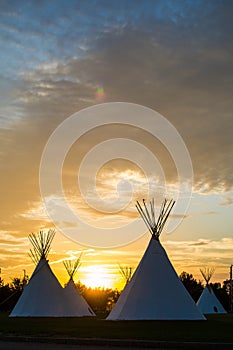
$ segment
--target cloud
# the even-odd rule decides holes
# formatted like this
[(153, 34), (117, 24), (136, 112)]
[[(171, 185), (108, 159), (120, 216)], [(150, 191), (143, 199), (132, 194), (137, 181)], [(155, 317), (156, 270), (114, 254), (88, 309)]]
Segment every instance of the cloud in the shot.
[[(189, 33), (184, 27), (179, 27), (173, 22), (156, 29), (157, 25), (152, 22), (149, 26), (145, 25), (143, 30), (128, 26), (119, 32), (110, 32), (102, 33), (95, 41), (95, 46), (90, 49), (81, 57), (73, 57), (60, 61), (52, 61), (38, 66), (30, 73), (26, 72), (22, 77), (25, 89), (21, 89), (19, 98), (20, 104), (25, 110), (30, 119), (33, 114), (35, 128), (40, 134), (42, 143), (49, 131), (54, 129), (56, 124), (71, 113), (84, 107), (95, 103), (95, 90), (100, 82), (105, 87), (107, 101), (125, 101), (138, 103), (155, 109), (162, 113), (175, 125), (187, 144), (194, 165), (195, 181), (195, 189), (202, 192), (210, 192), (220, 190), (229, 190), (232, 186), (232, 167), (229, 158), (232, 153), (231, 131), (232, 123), (231, 113), (232, 107), (231, 91), (230, 87), (231, 81), (229, 77), (233, 69), (226, 40), (220, 43), (215, 35), (216, 29), (211, 35), (209, 30), (204, 38), (200, 29), (191, 28)], [(229, 35), (225, 24), (221, 29), (221, 34)], [(139, 141), (143, 138), (146, 145), (154, 140), (145, 141), (145, 135), (138, 136)], [(173, 180), (176, 176), (174, 172), (166, 171)], [(220, 25), (220, 20), (215, 13), (216, 24)], [(214, 25), (207, 20), (205, 27)], [(176, 42), (175, 48), (171, 43)]]
[(208, 245), (209, 243), (209, 241), (208, 240), (202, 241), (204, 240), (199, 240), (198, 242), (194, 243), (190, 243), (189, 246), (199, 246)]
[(17, 250), (19, 245), (24, 247), (27, 246), (27, 243), (25, 238), (17, 237), (17, 233), (19, 232), (12, 232), (10, 233), (6, 231), (1, 231), (0, 234), (0, 242), (2, 249), (3, 247), (5, 248), (14, 249), (15, 246)]
[(196, 241), (165, 241), (164, 244), (171, 260), (176, 269), (179, 274), (183, 271), (193, 271), (194, 276), (201, 279), (200, 268), (207, 267), (212, 267), (216, 268), (214, 280), (225, 278), (226, 279), (228, 275), (229, 267), (232, 263), (233, 239), (231, 238), (222, 238), (218, 240), (209, 240), (200, 238)]
[(215, 215), (219, 213), (216, 211), (209, 211), (207, 212), (202, 212), (202, 215)]
[(170, 214), (170, 218), (178, 219), (182, 219), (183, 217), (183, 219), (188, 218), (191, 216), (189, 215), (175, 214)]
[(223, 202), (218, 205), (222, 206), (231, 206), (233, 204), (233, 200), (232, 193), (225, 193), (227, 194), (223, 194), (222, 197)]

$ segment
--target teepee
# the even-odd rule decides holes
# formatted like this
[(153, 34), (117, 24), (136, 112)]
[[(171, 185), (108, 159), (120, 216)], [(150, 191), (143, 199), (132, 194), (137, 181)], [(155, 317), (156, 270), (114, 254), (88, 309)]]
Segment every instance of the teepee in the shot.
[(80, 265), (80, 257), (76, 259), (73, 263), (69, 260), (64, 261), (63, 263), (65, 267), (70, 278), (65, 288), (64, 287), (64, 291), (69, 302), (72, 307), (72, 311), (73, 315), (71, 315), (76, 317), (89, 316), (95, 316), (95, 314), (84, 298), (79, 292), (76, 286), (75, 285), (73, 278), (78, 269)]
[(204, 314), (214, 314), (218, 313), (223, 314), (227, 313), (226, 311), (220, 302), (217, 298), (210, 284), (209, 283), (214, 273), (214, 269), (212, 268), (205, 268), (204, 270), (200, 269), (200, 271), (203, 277), (206, 282), (206, 285), (198, 301), (197, 300), (197, 305), (200, 311)]
[(36, 264), (36, 267), (29, 281), (9, 317), (71, 317), (73, 311), (68, 298), (66, 296), (63, 289), (50, 267), (47, 258), (55, 233), (54, 229), (47, 232), (40, 231), (36, 236), (33, 232), (29, 235), (29, 239), (33, 247), (30, 251), (30, 256)]
[(195, 303), (183, 285), (176, 273), (164, 249), (161, 244), (159, 239), (164, 226), (174, 205), (174, 201), (164, 200), (157, 221), (155, 215), (154, 199), (150, 203), (149, 209), (143, 199), (143, 207), (138, 201), (136, 207), (148, 228), (152, 236), (148, 246), (138, 266), (129, 282), (125, 287), (118, 300), (115, 306), (107, 318), (107, 320), (204, 320), (205, 318), (198, 309)]

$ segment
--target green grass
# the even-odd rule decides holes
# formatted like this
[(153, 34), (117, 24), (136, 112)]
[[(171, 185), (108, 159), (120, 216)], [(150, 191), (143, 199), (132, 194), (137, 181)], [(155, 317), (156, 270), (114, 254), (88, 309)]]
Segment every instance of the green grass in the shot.
[(133, 339), (150, 340), (179, 341), (233, 343), (233, 314), (221, 315), (214, 315), (208, 316), (208, 321), (105, 321), (99, 317), (97, 318), (10, 318), (5, 314), (0, 314), (0, 337), (5, 336), (25, 336), (71, 338), (96, 338), (119, 339)]

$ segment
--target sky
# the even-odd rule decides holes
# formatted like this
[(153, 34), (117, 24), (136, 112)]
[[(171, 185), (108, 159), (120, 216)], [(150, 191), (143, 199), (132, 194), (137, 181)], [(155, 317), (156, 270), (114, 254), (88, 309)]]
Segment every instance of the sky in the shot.
[[(0, 6), (0, 170), (1, 196), (0, 227), (0, 259), (1, 277), (8, 283), (14, 276), (23, 276), (23, 269), (30, 275), (35, 267), (28, 255), (30, 244), (28, 238), (28, 233), (55, 228), (56, 234), (49, 257), (52, 268), (63, 285), (68, 278), (62, 263), (63, 259), (72, 259), (82, 253), (82, 263), (75, 279), (90, 285), (102, 285), (121, 288), (124, 283), (119, 272), (119, 265), (136, 267), (145, 250), (151, 235), (146, 233), (122, 245), (99, 248), (83, 244), (62, 233), (46, 212), (40, 190), (39, 174), (41, 158), (47, 142), (54, 131), (73, 114), (88, 108), (102, 104), (120, 102), (140, 105), (158, 112), (171, 123), (185, 143), (192, 162), (193, 180), (190, 205), (185, 213), (180, 212), (181, 222), (171, 233), (162, 232), (161, 240), (178, 274), (185, 271), (193, 274), (196, 279), (202, 279), (199, 269), (206, 266), (215, 268), (214, 280), (221, 282), (229, 277), (229, 268), (233, 261), (233, 221), (232, 217), (233, 191), (233, 143), (232, 139), (233, 81), (233, 2), (229, 0), (200, 0), (90, 1), (20, 1), (2, 0)], [(115, 147), (103, 142), (117, 138), (130, 139), (149, 149), (159, 161), (165, 175), (168, 193), (177, 193), (177, 174), (175, 166), (165, 147), (147, 131), (119, 123), (101, 126), (87, 132), (71, 146), (63, 164), (62, 179), (67, 200), (75, 212), (95, 227), (109, 228), (109, 235), (117, 235), (116, 229), (131, 222), (138, 215), (133, 204), (144, 197), (146, 178), (143, 169), (133, 162), (135, 156), (140, 158), (140, 152), (133, 152), (132, 159), (112, 159), (99, 169), (96, 176), (92, 176), (95, 160), (87, 167), (79, 180), (83, 180), (86, 196), (80, 191), (77, 173), (86, 154), (101, 143), (110, 150)], [(90, 184), (90, 178), (94, 179), (99, 198), (93, 198), (96, 206), (102, 200), (116, 198), (128, 201), (129, 181), (132, 185), (129, 204), (118, 210), (107, 203), (104, 209), (94, 208), (87, 202), (96, 194)], [(160, 199), (155, 178), (151, 177), (154, 187), (155, 197)], [(79, 227), (75, 227), (77, 236), (89, 235)], [(141, 121), (148, 125), (146, 116), (142, 115)], [(134, 114), (128, 116), (133, 120)]]

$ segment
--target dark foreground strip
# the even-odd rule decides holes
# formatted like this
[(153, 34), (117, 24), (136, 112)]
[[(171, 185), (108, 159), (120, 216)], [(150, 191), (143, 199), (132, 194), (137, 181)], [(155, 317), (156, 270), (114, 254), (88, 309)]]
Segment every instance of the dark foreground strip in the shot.
[(0, 341), (28, 342), (35, 343), (65, 344), (81, 345), (100, 346), (130, 347), (136, 348), (173, 349), (210, 350), (222, 350), (233, 349), (233, 343), (212, 343), (190, 342), (182, 342), (160, 341), (141, 340), (127, 339), (111, 339), (89, 338), (57, 338), (35, 337), (9, 336), (0, 336)]

